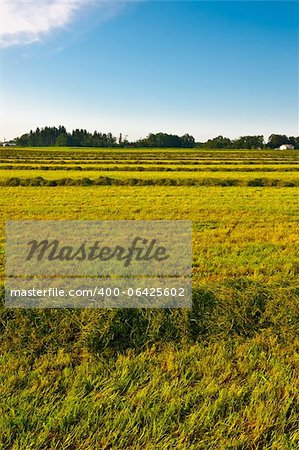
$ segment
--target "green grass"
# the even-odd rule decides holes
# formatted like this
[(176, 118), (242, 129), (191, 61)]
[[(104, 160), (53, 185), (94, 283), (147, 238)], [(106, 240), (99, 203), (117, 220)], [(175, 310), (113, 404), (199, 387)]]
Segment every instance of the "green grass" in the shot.
[(145, 350), (141, 353), (131, 350), (113, 357), (106, 352), (96, 358), (82, 360), (75, 353), (61, 348), (49, 358), (46, 354), (39, 356), (38, 365), (32, 363), (32, 357), (26, 355), (16, 365), (16, 359), (7, 357), (3, 362), (14, 371), (6, 381), (3, 392), (7, 416), (2, 416), (1, 423), (5, 431), (1, 439), (7, 448), (30, 449), (52, 448), (87, 449), (99, 448), (104, 449), (149, 449), (168, 448), (202, 450), (213, 448), (252, 449), (256, 448), (273, 449), (297, 448), (299, 440), (298, 425), (298, 409), (294, 385), (298, 384), (298, 363), (293, 350), (299, 350), (297, 341), (293, 348), (281, 346), (272, 336), (262, 333), (259, 337), (243, 342), (233, 341), (230, 346), (222, 342), (213, 343), (207, 347), (200, 343), (178, 347), (170, 343), (164, 345), (162, 350), (154, 348)]
[[(0, 448), (15, 450), (175, 449), (210, 450), (283, 450), (299, 448), (299, 362), (298, 209), (298, 188), (260, 186), (111, 186), (0, 186), (0, 272), (2, 283), (4, 275), (4, 220), (52, 219), (99, 220), (111, 219), (124, 220), (190, 219), (193, 223), (193, 310), (0, 310), (1, 347), (0, 392), (2, 414), (0, 420)], [(83, 166), (85, 156), (106, 159), (111, 156), (116, 165), (125, 159), (147, 161), (150, 154), (163, 163), (162, 156), (179, 161), (171, 167), (181, 168), (187, 159), (200, 157), (216, 164), (218, 172), (138, 172), (132, 177), (147, 176), (156, 178), (213, 177), (222, 180), (232, 177), (242, 180), (264, 178), (265, 172), (241, 172), (246, 166), (261, 168), (268, 166), (280, 169), (265, 176), (298, 182), (298, 173), (283, 171), (283, 166), (297, 167), (299, 152), (164, 150), (140, 150), (58, 149), (0, 150), (0, 160), (13, 158), (13, 164), (31, 163), (38, 155), (56, 164), (66, 155)], [(53, 177), (83, 178), (79, 171), (53, 170)], [(21, 174), (25, 179), (48, 176), (49, 171), (31, 169)], [(20, 177), (21, 170), (0, 169), (1, 177)], [(132, 172), (119, 170), (106, 176), (130, 179)], [(235, 174), (222, 170), (233, 165), (240, 170)], [(15, 163), (17, 155), (22, 155), (24, 161)]]
[[(79, 186), (73, 187), (40, 188), (29, 187), (2, 187), (4, 193), (1, 200), (1, 208), (6, 219), (18, 220), (31, 219), (80, 219), (105, 220), (117, 218), (121, 220), (129, 219), (134, 220), (185, 219), (193, 220), (193, 266), (195, 281), (198, 274), (201, 279), (220, 279), (233, 276), (244, 275), (260, 279), (271, 277), (282, 281), (285, 277), (289, 278), (296, 265), (295, 259), (298, 219), (298, 188), (264, 188), (232, 187), (228, 188), (214, 187), (168, 187), (160, 186), (138, 187), (108, 186), (84, 188)], [(4, 230), (2, 221), (1, 236)]]
[(299, 186), (299, 178), (297, 172), (264, 172), (260, 174), (257, 172), (237, 172), (233, 174), (226, 172), (184, 172), (180, 171), (172, 172), (164, 172), (152, 171), (133, 173), (129, 171), (88, 171), (64, 171), (60, 170), (44, 172), (37, 170), (33, 171), (17, 170), (0, 170), (0, 185), (5, 186), (50, 186), (54, 187), (63, 185), (76, 186), (95, 186), (112, 185), (125, 186), (129, 185), (145, 186), (154, 185), (177, 186), (254, 186), (267, 186), (290, 187)]

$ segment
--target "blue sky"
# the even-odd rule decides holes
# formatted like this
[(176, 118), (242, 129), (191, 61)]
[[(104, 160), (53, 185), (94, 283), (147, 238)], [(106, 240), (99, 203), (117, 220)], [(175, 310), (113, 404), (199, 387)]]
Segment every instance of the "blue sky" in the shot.
[(1, 72), (1, 103), (0, 140), (12, 138), (37, 127), (63, 124), (69, 129), (80, 127), (126, 135), (133, 139), (158, 131), (171, 132), (178, 134), (191, 133), (199, 141), (221, 134), (232, 138), (247, 134), (263, 134), (267, 136), (273, 132), (298, 136), (298, 2), (260, 1), (207, 2), (195, 1), (136, 1), (124, 4), (89, 0), (77, 0), (73, 3), (57, 0), (42, 0), (31, 4), (22, 0), (16, 0), (17, 7), (1, 7), (6, 26), (2, 27)]

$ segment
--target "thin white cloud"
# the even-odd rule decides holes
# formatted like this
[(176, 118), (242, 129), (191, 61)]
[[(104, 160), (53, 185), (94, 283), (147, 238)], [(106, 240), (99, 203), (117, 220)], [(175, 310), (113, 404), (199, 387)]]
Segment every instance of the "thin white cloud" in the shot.
[(9, 47), (15, 45), (26, 45), (37, 42), (54, 31), (61, 29), (67, 26), (82, 12), (88, 12), (91, 8), (96, 8), (99, 15), (99, 20), (106, 20), (117, 13), (123, 4), (112, 0), (108, 1), (102, 0), (99, 1), (93, 0), (5, 0), (0, 0), (0, 41), (2, 47)]

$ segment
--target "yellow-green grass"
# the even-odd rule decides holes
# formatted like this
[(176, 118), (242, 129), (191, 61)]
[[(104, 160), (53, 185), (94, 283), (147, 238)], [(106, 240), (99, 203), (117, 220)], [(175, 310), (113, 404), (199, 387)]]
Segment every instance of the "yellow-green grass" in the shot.
[(65, 161), (53, 163), (37, 162), (33, 161), (7, 163), (0, 163), (0, 170), (79, 170), (86, 171), (86, 170), (129, 171), (197, 171), (236, 172), (244, 171), (257, 172), (288, 172), (290, 171), (299, 172), (299, 164), (243, 164), (208, 164), (178, 164), (177, 162), (169, 163), (163, 163), (158, 161), (150, 164), (143, 161), (138, 162), (134, 161), (126, 162), (118, 160), (108, 164), (105, 162), (102, 163), (97, 161), (96, 163), (91, 161), (87, 162), (82, 160), (77, 162), (65, 162)]
[(99, 158), (104, 159), (110, 159), (116, 157), (128, 159), (135, 159), (144, 158), (165, 160), (170, 159), (198, 159), (212, 161), (218, 161), (229, 160), (230, 162), (251, 160), (260, 162), (272, 160), (277, 161), (298, 160), (299, 150), (284, 151), (270, 150), (223, 150), (187, 149), (133, 149), (135, 148), (125, 149), (77, 148), (70, 148), (50, 147), (48, 148), (6, 148), (0, 149), (0, 159), (7, 158), (26, 158), (30, 157), (47, 158), (55, 158), (62, 157), (66, 159), (90, 158), (95, 159)]
[(77, 154), (83, 154), (85, 157), (91, 155), (105, 156), (115, 154), (120, 154), (127, 158), (133, 155), (146, 155), (159, 157), (170, 156), (180, 157), (186, 155), (193, 157), (205, 157), (216, 158), (241, 159), (250, 157), (263, 159), (271, 157), (280, 158), (298, 156), (298, 149), (294, 150), (277, 151), (272, 149), (254, 150), (243, 150), (211, 149), (189, 148), (130, 148), (118, 148), (74, 147), (62, 148), (64, 147), (33, 147), (29, 148), (11, 147), (0, 148), (0, 156), (5, 155), (13, 155), (15, 154), (24, 156), (25, 154), (52, 155), (54, 158), (62, 154), (67, 157)]
[(156, 186), (142, 187), (107, 186), (85, 188), (80, 186), (72, 187), (58, 187), (54, 189), (47, 187), (2, 187), (1, 203), (2, 217), (1, 232), (3, 245), (4, 218), (13, 220), (36, 219), (90, 219), (94, 220), (115, 219), (151, 220), (156, 219), (188, 219), (193, 221), (194, 283), (199, 283), (229, 279), (233, 277), (244, 276), (261, 281), (282, 281), (286, 276), (289, 281), (295, 280), (297, 267), (295, 254), (298, 224), (298, 188), (245, 188), (233, 187), (229, 188), (213, 187), (160, 187)]
[(188, 157), (182, 158), (183, 157), (173, 158), (170, 157), (162, 159), (158, 156), (150, 158), (140, 155), (134, 155), (131, 157), (123, 157), (123, 155), (118, 154), (114, 154), (109, 157), (104, 157), (100, 154), (93, 158), (81, 155), (80, 159), (77, 154), (72, 157), (65, 158), (63, 154), (54, 158), (51, 156), (46, 156), (42, 158), (35, 154), (33, 155), (24, 155), (21, 157), (9, 156), (0, 158), (0, 162), (4, 164), (28, 164), (32, 163), (49, 164), (55, 164), (59, 163), (68, 164), (91, 164), (98, 163), (112, 164), (116, 163), (121, 164), (155, 164), (178, 165), (184, 164), (197, 165), (205, 165), (209, 166), (213, 165), (220, 166), (226, 165), (231, 166), (241, 165), (250, 166), (257, 166), (270, 164), (275, 166), (280, 165), (283, 167), (290, 164), (295, 165), (299, 165), (299, 158), (280, 158), (276, 159), (272, 157), (264, 160), (262, 158), (252, 159), (238, 159), (232, 160), (228, 158), (222, 159), (217, 159), (197, 157), (192, 158)]
[[(272, 450), (297, 449), (299, 440), (297, 404), (298, 400), (299, 368), (298, 358), (299, 344), (297, 338), (288, 346), (282, 345), (277, 338), (266, 332), (242, 342), (230, 340), (230, 344), (220, 340), (208, 346), (200, 343), (180, 346), (173, 343), (164, 343), (163, 350), (156, 348), (144, 349), (140, 354), (133, 350), (120, 351), (114, 356), (107, 349), (101, 351), (98, 357), (91, 357), (85, 346), (92, 333), (92, 327), (99, 327), (100, 321), (89, 313), (82, 314), (79, 318), (66, 312), (55, 315), (52, 311), (48, 332), (40, 332), (42, 325), (47, 323), (43, 316), (33, 312), (31, 319), (28, 315), (15, 314), (21, 323), (20, 327), (12, 337), (11, 349), (23, 345), (23, 352), (19, 352), (19, 358), (8, 352), (2, 358), (2, 369), (0, 374), (5, 381), (2, 392), (3, 409), (0, 421), (2, 447), (13, 450), (42, 449), (72, 449), (155, 450), (159, 449), (196, 450), (228, 449), (253, 450), (259, 449)], [(77, 341), (67, 349), (62, 343), (63, 339), (59, 331), (60, 326), (72, 338), (76, 335)], [(42, 345), (34, 349), (33, 342), (47, 340), (51, 354), (43, 352)], [(129, 320), (127, 316), (115, 313), (111, 321)], [(66, 327), (68, 323), (81, 328), (81, 336)], [(31, 353), (25, 353), (29, 346), (20, 339), (20, 335), (26, 337), (32, 348)], [(51, 326), (51, 321), (58, 324), (58, 330)], [(54, 350), (54, 339), (60, 348)], [(33, 355), (39, 351), (40, 355), (35, 360)], [(29, 329), (36, 320), (35, 330)]]
[[(171, 172), (163, 171), (162, 176), (159, 171), (140, 171), (138, 174), (138, 178), (143, 179), (153, 179), (162, 177), (165, 178), (186, 179), (190, 178), (195, 179), (207, 178), (226, 179), (236, 178), (242, 180), (250, 180), (256, 178), (258, 175), (254, 172), (245, 172), (239, 171), (235, 174), (231, 172), (220, 172), (214, 173), (210, 171), (201, 171), (197, 172), (179, 171), (174, 174)], [(26, 170), (8, 170), (0, 169), (0, 180), (4, 180), (8, 178), (17, 177), (21, 178), (44, 177), (49, 180), (64, 178), (67, 173), (63, 170), (52, 170), (50, 169), (45, 172), (44, 170), (35, 170), (34, 172)], [(299, 179), (299, 174), (296, 172), (288, 172), (280, 171), (270, 172), (265, 171), (261, 174), (265, 178), (272, 178), (293, 181)], [(86, 170), (83, 175), (88, 178), (95, 179), (101, 176), (107, 177), (112, 176), (111, 171), (99, 170)], [(122, 179), (132, 178), (130, 171), (120, 170), (118, 171), (113, 171), (113, 178)], [(67, 175), (71, 178), (82, 178), (82, 174), (80, 170), (69, 171)]]

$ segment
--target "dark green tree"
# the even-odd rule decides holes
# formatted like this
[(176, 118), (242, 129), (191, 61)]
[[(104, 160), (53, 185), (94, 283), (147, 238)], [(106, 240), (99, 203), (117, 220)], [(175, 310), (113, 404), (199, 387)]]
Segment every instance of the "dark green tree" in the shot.
[(287, 136), (286, 135), (272, 134), (269, 138), (267, 145), (268, 147), (273, 148), (279, 148), (281, 145), (289, 143), (289, 140)]
[(220, 149), (231, 148), (232, 145), (231, 140), (220, 135), (221, 136), (215, 137), (217, 138), (210, 139), (204, 144), (203, 145), (204, 147), (209, 148), (216, 149)]
[(256, 149), (263, 148), (264, 146), (264, 136), (262, 135), (257, 135), (253, 136), (242, 136), (238, 139), (234, 141), (233, 142), (233, 147), (239, 149), (237, 148), (244, 149)]

